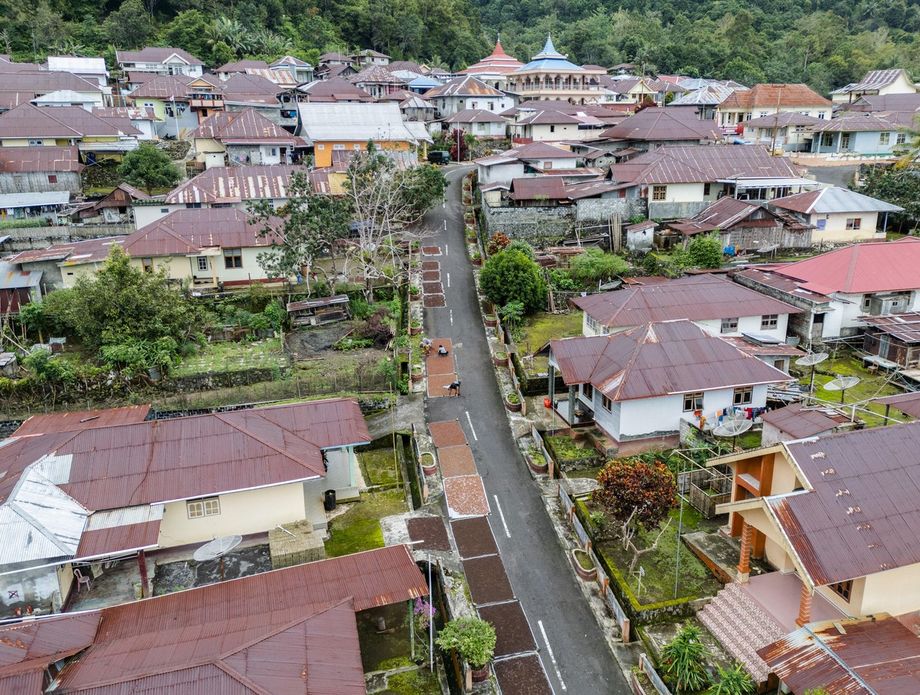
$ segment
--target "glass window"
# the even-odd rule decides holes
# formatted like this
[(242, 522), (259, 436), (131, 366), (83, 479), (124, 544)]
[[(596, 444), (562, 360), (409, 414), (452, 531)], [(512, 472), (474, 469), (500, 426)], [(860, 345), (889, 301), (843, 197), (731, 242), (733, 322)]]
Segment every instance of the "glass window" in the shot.
[(749, 387), (735, 388), (733, 395), (733, 404), (736, 406), (748, 405), (752, 403), (753, 393), (753, 387)]
[(720, 332), (724, 334), (725, 333), (729, 333), (737, 331), (738, 325), (738, 318), (723, 318), (721, 321)]
[(58, 179), (57, 175), (51, 174), (49, 174), (47, 178), (48, 178), (48, 183), (53, 184), (57, 183)]
[(859, 230), (861, 227), (861, 218), (847, 218), (846, 223), (846, 230)]
[(664, 201), (666, 197), (667, 186), (663, 185), (654, 185), (653, 188), (653, 192), (652, 197), (653, 201)]
[(906, 143), (906, 133), (901, 132), (896, 135), (896, 144), (898, 145), (902, 145)]
[(683, 412), (689, 412), (703, 409), (703, 392), (695, 392), (691, 393), (683, 394)]
[(847, 602), (849, 602), (852, 594), (853, 583), (852, 579), (847, 581), (830, 584), (829, 588), (840, 596)]
[(225, 268), (230, 269), (241, 268), (243, 267), (242, 258), (242, 250), (239, 248), (234, 248), (232, 249), (224, 249), (223, 253), (225, 261)]
[(199, 271), (208, 271), (208, 260), (206, 256), (198, 256), (196, 260), (197, 262), (197, 267)]
[(213, 497), (187, 501), (187, 510), (188, 518), (193, 519), (216, 515), (220, 515), (220, 507), (219, 498)]
[(153, 259), (148, 257), (149, 258), (142, 258), (142, 267), (145, 272), (153, 272), (154, 268)]
[(879, 133), (879, 145), (888, 145), (890, 140), (890, 133), (886, 132)]
[(775, 329), (778, 325), (778, 314), (772, 314), (770, 315), (763, 315), (761, 319), (761, 329), (764, 330)]
[(707, 182), (708, 183), (704, 183), (704, 196), (709, 196), (711, 192), (711, 184)]
[(601, 403), (603, 408), (607, 411), (611, 411), (612, 404), (610, 399), (606, 396), (602, 395)]
[(588, 401), (593, 401), (593, 386), (587, 383), (582, 385), (582, 394)]

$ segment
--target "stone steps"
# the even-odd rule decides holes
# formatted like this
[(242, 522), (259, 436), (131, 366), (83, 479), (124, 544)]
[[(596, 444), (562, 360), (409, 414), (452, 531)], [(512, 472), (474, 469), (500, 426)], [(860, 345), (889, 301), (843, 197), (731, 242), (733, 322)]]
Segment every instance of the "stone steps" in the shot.
[(763, 660), (756, 654), (757, 650), (785, 636), (785, 631), (738, 583), (731, 583), (726, 585), (698, 615), (699, 619), (713, 634), (730, 654), (745, 666), (758, 683), (766, 681), (769, 674), (769, 669)]

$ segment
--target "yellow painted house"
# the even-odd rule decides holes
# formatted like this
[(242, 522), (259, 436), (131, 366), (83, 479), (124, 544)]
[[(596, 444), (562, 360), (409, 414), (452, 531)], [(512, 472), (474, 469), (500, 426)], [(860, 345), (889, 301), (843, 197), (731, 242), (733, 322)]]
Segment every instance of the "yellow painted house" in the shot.
[(30, 104), (23, 104), (0, 115), (0, 147), (77, 146), (85, 159), (92, 161), (102, 158), (120, 158), (124, 152), (135, 149), (138, 144), (138, 136), (143, 134), (124, 119), (102, 118), (79, 107), (37, 107)]
[(432, 141), (423, 122), (404, 122), (398, 104), (394, 102), (385, 103), (302, 103), (298, 105), (300, 121), (299, 134), (313, 150), (315, 167), (320, 168), (333, 167), (335, 153), (357, 152), (364, 150), (371, 141), (380, 149), (393, 153), (405, 153), (397, 155), (398, 159), (410, 164), (427, 156), (427, 144)]

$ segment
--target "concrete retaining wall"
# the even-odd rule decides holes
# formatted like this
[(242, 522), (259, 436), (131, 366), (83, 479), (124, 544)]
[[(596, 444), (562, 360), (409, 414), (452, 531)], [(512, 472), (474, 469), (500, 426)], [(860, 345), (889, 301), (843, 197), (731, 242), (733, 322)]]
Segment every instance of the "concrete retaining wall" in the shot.
[(136, 230), (132, 224), (113, 224), (111, 225), (61, 225), (42, 227), (36, 227), (8, 228), (0, 230), (0, 236), (11, 236), (5, 247), (14, 251), (19, 251), (44, 248), (54, 244), (112, 236), (119, 236), (128, 235)]

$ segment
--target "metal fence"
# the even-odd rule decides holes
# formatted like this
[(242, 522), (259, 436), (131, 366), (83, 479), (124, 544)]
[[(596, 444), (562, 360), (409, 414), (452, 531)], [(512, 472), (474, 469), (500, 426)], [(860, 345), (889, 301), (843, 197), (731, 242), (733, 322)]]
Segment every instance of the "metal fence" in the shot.
[(555, 478), (554, 474), (555, 462), (545, 445), (545, 443), (541, 434), (534, 424), (531, 424), (531, 435), (537, 447), (541, 452), (548, 467), (548, 474), (550, 479)]

